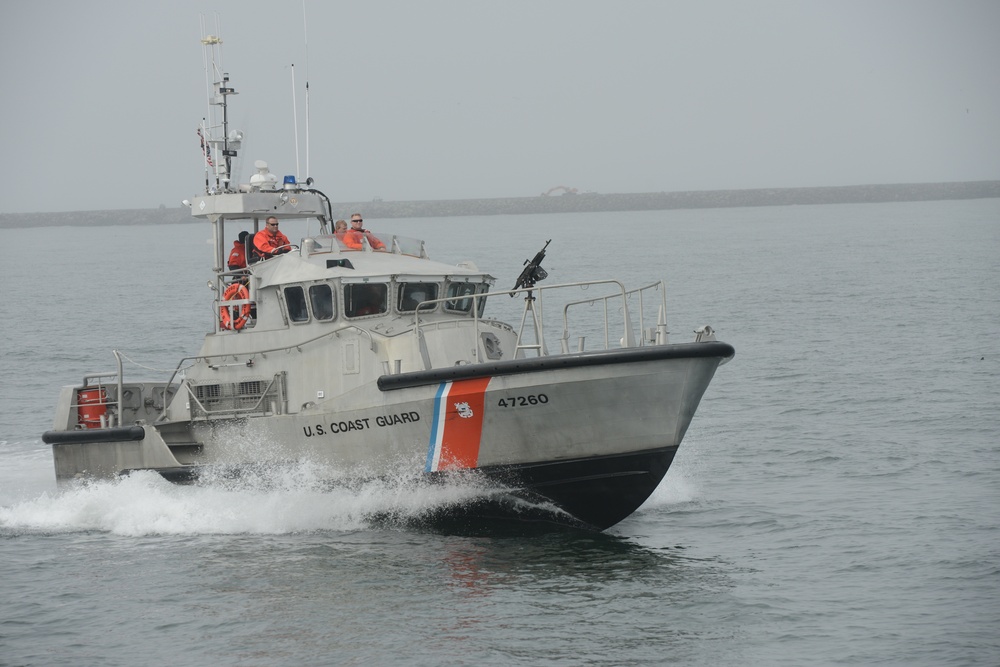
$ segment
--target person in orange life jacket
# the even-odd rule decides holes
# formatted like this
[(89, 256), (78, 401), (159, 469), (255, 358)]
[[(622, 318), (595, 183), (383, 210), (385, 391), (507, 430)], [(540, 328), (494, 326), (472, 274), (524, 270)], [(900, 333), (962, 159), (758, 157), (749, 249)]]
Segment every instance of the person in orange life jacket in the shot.
[(267, 218), (265, 228), (255, 234), (253, 241), (253, 251), (256, 256), (261, 259), (268, 259), (280, 254), (287, 253), (290, 249), (290, 244), (289, 240), (278, 228), (279, 224), (276, 217), (271, 216)]
[(246, 245), (246, 239), (251, 234), (247, 231), (241, 231), (232, 249), (227, 262), (229, 270), (233, 271), (247, 268)]
[(367, 239), (370, 246), (375, 250), (385, 251), (385, 247), (384, 243), (368, 230), (362, 228), (363, 219), (360, 213), (353, 213), (351, 216), (351, 229), (345, 236), (345, 244), (352, 248), (361, 249), (361, 238), (363, 237)]
[(342, 219), (335, 221), (334, 235), (342, 244), (351, 249), (361, 249), (360, 239), (354, 239), (352, 234), (351, 243), (348, 242), (349, 231), (347, 222)]

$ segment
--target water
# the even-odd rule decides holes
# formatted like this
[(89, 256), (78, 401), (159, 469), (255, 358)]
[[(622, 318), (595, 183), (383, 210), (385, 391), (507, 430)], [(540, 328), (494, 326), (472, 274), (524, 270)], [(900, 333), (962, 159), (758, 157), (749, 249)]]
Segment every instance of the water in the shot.
[[(9, 252), (3, 264), (4, 381), (0, 390), (0, 665), (158, 664), (659, 665), (1000, 665), (1000, 392), (1000, 199), (975, 201), (391, 221), (374, 228), (426, 238), (431, 256), (450, 262), (473, 259), (506, 286), (548, 238), (553, 238), (545, 264), (554, 283), (616, 274), (632, 284), (665, 277), (673, 341), (689, 340), (695, 327), (709, 323), (738, 350), (735, 360), (718, 371), (666, 480), (642, 510), (607, 533), (449, 535), (412, 528), (394, 520), (475, 491), (459, 488), (425, 490), (384, 482), (331, 490), (321, 484), (322, 471), (304, 464), (270, 483), (177, 488), (150, 474), (61, 492), (55, 489), (50, 455), (38, 436), (49, 426), (57, 389), (91, 372), (113, 369), (112, 347), (150, 368), (172, 369), (180, 357), (194, 353), (210, 323), (207, 226), (50, 228), (5, 231)], [(128, 375), (160, 377), (129, 363)], [(515, 300), (495, 306), (519, 318)]]

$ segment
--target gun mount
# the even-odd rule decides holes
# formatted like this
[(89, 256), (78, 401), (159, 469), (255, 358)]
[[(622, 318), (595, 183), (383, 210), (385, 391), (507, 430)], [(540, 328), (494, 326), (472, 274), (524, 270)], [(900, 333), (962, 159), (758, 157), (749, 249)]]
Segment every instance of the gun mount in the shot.
[[(541, 263), (544, 259), (547, 247), (552, 239), (548, 239), (541, 250), (530, 260), (525, 260), (524, 265), (525, 267), (517, 279), (515, 284), (513, 290), (524, 288), (531, 289), (538, 282), (545, 279), (548, 275), (546, 271), (541, 267)], [(513, 292), (509, 296), (514, 297)]]

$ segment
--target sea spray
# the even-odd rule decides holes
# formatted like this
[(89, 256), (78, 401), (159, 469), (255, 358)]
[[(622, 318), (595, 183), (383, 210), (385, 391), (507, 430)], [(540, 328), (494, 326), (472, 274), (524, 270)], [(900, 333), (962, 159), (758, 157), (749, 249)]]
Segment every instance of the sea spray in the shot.
[(138, 471), (114, 480), (80, 481), (0, 509), (0, 528), (7, 530), (53, 532), (97, 531), (126, 536), (225, 534), (283, 534), (316, 531), (350, 531), (373, 527), (407, 527), (436, 521), (443, 516), (466, 515), (485, 504), (500, 502), (517, 512), (559, 515), (559, 509), (509, 494), (510, 490), (473, 473), (452, 475), (430, 482), (421, 472), (402, 466), (395, 476), (364, 478), (306, 460), (278, 462), (240, 467), (206, 466), (195, 484), (175, 485), (151, 471)]

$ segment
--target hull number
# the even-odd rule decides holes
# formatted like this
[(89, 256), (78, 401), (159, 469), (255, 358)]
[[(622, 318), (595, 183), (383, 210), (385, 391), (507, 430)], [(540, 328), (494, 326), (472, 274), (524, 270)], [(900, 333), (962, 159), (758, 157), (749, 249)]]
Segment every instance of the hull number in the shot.
[(530, 394), (532, 395), (517, 396), (498, 399), (497, 406), (506, 408), (535, 406), (542, 404), (547, 404), (549, 400), (546, 394)]

